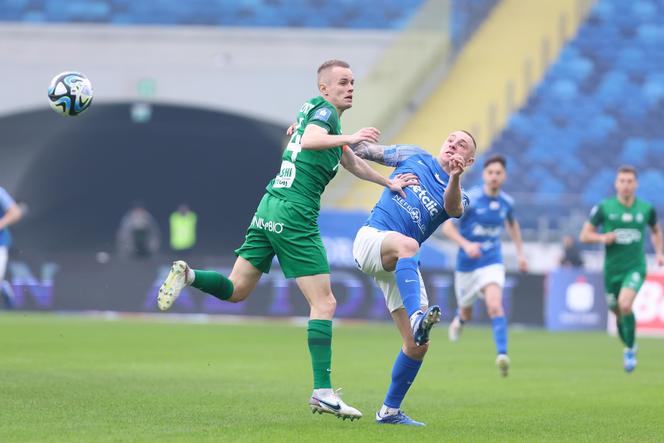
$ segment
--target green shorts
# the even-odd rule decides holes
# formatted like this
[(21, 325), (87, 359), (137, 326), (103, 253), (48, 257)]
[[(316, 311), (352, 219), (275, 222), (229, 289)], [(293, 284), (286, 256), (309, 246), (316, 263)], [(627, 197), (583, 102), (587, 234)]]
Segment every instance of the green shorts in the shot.
[(635, 269), (630, 271), (618, 274), (608, 275), (605, 272), (605, 287), (607, 303), (609, 309), (613, 309), (617, 307), (619, 294), (622, 288), (628, 288), (634, 290), (637, 294), (645, 280), (646, 271), (642, 269)]
[(245, 259), (262, 272), (268, 274), (274, 256), (276, 255), (286, 279), (304, 276), (330, 273), (326, 252), (320, 234), (317, 221), (318, 211), (308, 207), (279, 199), (266, 193), (261, 200), (246, 234), (245, 240), (241, 247), (235, 250), (235, 254)]

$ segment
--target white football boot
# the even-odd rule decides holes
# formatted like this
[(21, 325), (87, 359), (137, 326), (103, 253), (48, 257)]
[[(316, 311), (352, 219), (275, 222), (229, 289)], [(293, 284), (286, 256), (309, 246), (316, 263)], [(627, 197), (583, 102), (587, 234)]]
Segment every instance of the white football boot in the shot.
[(448, 335), (449, 341), (454, 342), (458, 341), (463, 330), (463, 325), (460, 321), (460, 318), (456, 315), (449, 326), (448, 331)]
[(501, 376), (506, 377), (507, 377), (509, 369), (510, 364), (510, 360), (508, 356), (505, 354), (498, 354), (497, 358), (496, 359), (496, 365), (498, 368)]
[(315, 390), (314, 391), (309, 401), (310, 408), (315, 415), (316, 411), (320, 414), (327, 413), (334, 415), (345, 420), (350, 418), (351, 421), (362, 418), (362, 413), (355, 408), (346, 404), (340, 397), (341, 388), (335, 391), (330, 390), (324, 390), (324, 392), (326, 393), (319, 393), (323, 390)]
[(187, 274), (188, 266), (186, 262), (180, 260), (174, 262), (164, 282), (159, 289), (157, 300), (158, 306), (160, 310), (165, 311), (171, 307), (179, 295), (181, 291), (187, 284)]

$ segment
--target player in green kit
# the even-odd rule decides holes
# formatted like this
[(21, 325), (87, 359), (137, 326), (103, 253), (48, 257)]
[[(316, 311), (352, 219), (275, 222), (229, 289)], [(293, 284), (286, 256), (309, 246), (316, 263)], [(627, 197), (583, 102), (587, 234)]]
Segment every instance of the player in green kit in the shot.
[(360, 411), (346, 404), (332, 388), (330, 377), (331, 357), (332, 320), (337, 304), (331, 289), (328, 263), (317, 222), (320, 206), (320, 199), (325, 187), (336, 174), (340, 165), (358, 177), (385, 186), (405, 197), (402, 187), (418, 183), (413, 174), (405, 174), (392, 180), (383, 177), (344, 145), (365, 141), (375, 143), (380, 135), (376, 128), (364, 128), (351, 135), (342, 135), (340, 117), (344, 111), (352, 106), (354, 87), (353, 75), (348, 63), (332, 59), (318, 68), (318, 84), (321, 95), (306, 102), (299, 111), (296, 124), (289, 129), (290, 140), (283, 154), (279, 173), (269, 184), (247, 231), (244, 243), (235, 251), (237, 258), (230, 276), (226, 277), (216, 272), (191, 269), (184, 261), (176, 261), (158, 293), (158, 305), (163, 311), (171, 306), (185, 285), (190, 285), (222, 300), (238, 303), (248, 297), (263, 273), (268, 273), (275, 254), (286, 278), (295, 278), (298, 286), (310, 305), (310, 320), (308, 326), (308, 343), (313, 368), (314, 390), (309, 402), (312, 412), (327, 413), (353, 420), (362, 416)]
[[(588, 243), (601, 243), (605, 245), (604, 280), (608, 307), (616, 314), (618, 334), (626, 347), (624, 351), (624, 370), (631, 373), (637, 365), (636, 354), (637, 348), (635, 342), (636, 324), (632, 306), (636, 296), (644, 281), (646, 274), (646, 264), (644, 248), (645, 228), (650, 225), (652, 243), (656, 252), (656, 260), (659, 266), (664, 265), (663, 235), (654, 208), (648, 203), (634, 196), (638, 185), (636, 168), (630, 166), (623, 166), (618, 169), (615, 185), (616, 196), (604, 200), (592, 209), (589, 220), (584, 225), (580, 234), (580, 241)], [(599, 233), (597, 229), (601, 225), (604, 233)]]

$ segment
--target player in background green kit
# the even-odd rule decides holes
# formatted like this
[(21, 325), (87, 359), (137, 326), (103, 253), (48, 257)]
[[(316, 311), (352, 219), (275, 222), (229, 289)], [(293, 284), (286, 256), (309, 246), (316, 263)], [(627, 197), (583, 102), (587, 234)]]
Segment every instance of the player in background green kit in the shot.
[[(618, 169), (615, 185), (616, 196), (604, 200), (592, 209), (589, 220), (584, 225), (580, 234), (580, 241), (587, 243), (601, 243), (605, 245), (604, 280), (608, 307), (616, 314), (617, 328), (620, 338), (626, 347), (624, 351), (624, 370), (631, 373), (637, 365), (636, 355), (637, 349), (635, 342), (636, 324), (632, 306), (636, 296), (644, 281), (647, 272), (644, 248), (645, 228), (647, 224), (651, 229), (651, 240), (656, 253), (656, 261), (659, 266), (664, 265), (663, 235), (653, 206), (635, 196), (638, 184), (636, 168), (630, 166), (623, 166)], [(597, 229), (601, 225), (604, 231), (600, 234)]]
[(320, 206), (320, 199), (325, 187), (336, 174), (340, 165), (359, 178), (379, 184), (405, 197), (402, 187), (418, 183), (413, 174), (405, 174), (391, 180), (380, 175), (345, 146), (364, 141), (375, 143), (379, 136), (379, 130), (370, 127), (364, 128), (351, 135), (342, 135), (339, 118), (345, 110), (352, 106), (354, 87), (353, 75), (348, 63), (331, 59), (318, 68), (318, 86), (321, 95), (306, 102), (299, 111), (296, 124), (289, 129), (290, 140), (283, 154), (280, 171), (269, 184), (247, 231), (244, 243), (235, 251), (237, 258), (229, 278), (213, 271), (192, 270), (184, 261), (176, 261), (159, 291), (158, 305), (163, 311), (171, 306), (185, 285), (190, 285), (222, 300), (238, 303), (248, 297), (263, 273), (269, 272), (273, 257), (277, 256), (285, 277), (294, 279), (310, 305), (310, 320), (308, 326), (308, 343), (313, 368), (314, 390), (309, 402), (312, 412), (327, 413), (352, 420), (363, 416), (359, 411), (343, 402), (332, 388), (330, 377), (331, 357), (332, 320), (337, 304), (331, 289), (329, 266), (317, 223)]

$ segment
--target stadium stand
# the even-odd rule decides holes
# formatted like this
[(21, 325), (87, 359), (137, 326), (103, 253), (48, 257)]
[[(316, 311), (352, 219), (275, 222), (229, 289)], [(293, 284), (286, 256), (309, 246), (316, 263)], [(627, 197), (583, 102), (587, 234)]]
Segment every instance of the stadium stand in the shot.
[[(660, 208), (664, 205), (664, 126), (664, 76), (661, 70), (661, 62), (664, 58), (664, 27), (660, 21), (664, 11), (664, 2), (653, 0), (626, 2), (615, 0), (602, 0), (594, 6), (589, 17), (521, 109), (512, 116), (506, 128), (494, 141), (486, 154), (502, 153), (508, 157), (513, 173), (506, 187), (507, 192), (522, 193), (526, 190), (540, 203), (558, 202), (551, 206), (556, 213), (574, 206), (587, 208), (613, 192), (613, 182), (616, 168), (623, 163), (634, 164), (640, 171), (640, 195)], [(541, 212), (528, 210), (526, 223), (533, 225)], [(481, 170), (473, 170), (472, 177), (478, 179)]]
[(296, 27), (319, 28), (330, 27), (372, 29), (401, 29), (414, 11), (422, 4), (424, 0), (369, 0), (361, 3), (347, 0), (244, 0), (240, 1), (220, 0), (194, 0), (185, 2), (174, 0), (166, 0), (158, 3), (121, 0), (79, 0), (64, 2), (57, 0), (28, 1), (14, 0), (6, 2), (0, 13), (0, 21), (108, 23), (124, 25), (148, 24), (153, 25), (194, 25)]
[[(381, 29), (402, 29), (416, 10), (423, 4), (426, 0), (368, 0), (361, 2), (349, 0), (244, 0), (240, 1), (220, 0), (197, 0), (184, 2), (175, 0), (165, 0), (157, 4), (122, 0), (79, 0), (64, 2), (57, 0), (7, 0), (0, 10), (0, 21), (55, 22), (108, 23), (122, 25), (202, 25), (225, 26), (279, 27)], [(462, 45), (500, 0), (452, 0), (453, 10), (450, 29), (455, 47)]]
[[(452, 130), (462, 128), (470, 130), (477, 141), (479, 151), (486, 150), (491, 144), (494, 137), (500, 133), (514, 111), (518, 110), (527, 100), (533, 89), (557, 57), (565, 42), (572, 38), (578, 25), (585, 15), (587, 6), (575, 0), (548, 2), (522, 2), (518, 0), (504, 0), (495, 6), (492, 12), (459, 52), (452, 67), (436, 84), (422, 105), (416, 108), (391, 142), (415, 144), (437, 153), (443, 136)], [(358, 182), (352, 184), (353, 188), (334, 204), (341, 207), (370, 209), (377, 196), (377, 190)], [(530, 39), (524, 39), (522, 35), (530, 35)]]

